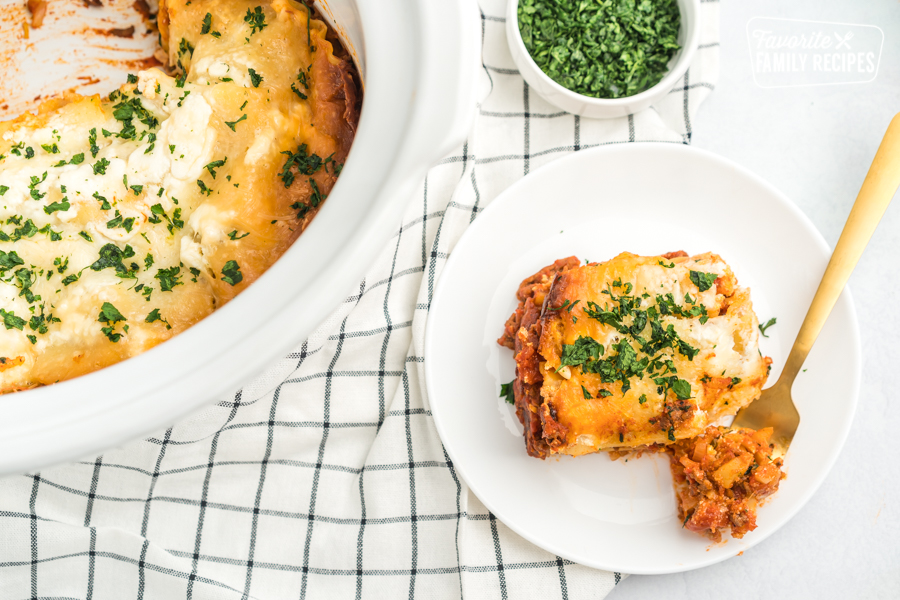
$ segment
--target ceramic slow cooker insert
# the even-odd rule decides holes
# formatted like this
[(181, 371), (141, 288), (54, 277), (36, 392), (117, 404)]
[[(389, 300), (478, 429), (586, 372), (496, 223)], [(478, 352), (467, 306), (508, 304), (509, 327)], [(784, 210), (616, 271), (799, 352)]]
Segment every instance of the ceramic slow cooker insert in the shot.
[(155, 430), (247, 383), (306, 336), (350, 293), (370, 262), (398, 226), (401, 214), (430, 166), (462, 142), (475, 113), (474, 83), (481, 49), (478, 13), (474, 0), (377, 0), (331, 0), (317, 4), (356, 60), (366, 90), (357, 135), (341, 175), (326, 204), (303, 235), (262, 277), (235, 299), (182, 334), (141, 355), (80, 378), (37, 389), (0, 396), (0, 474), (20, 472), (90, 455)]

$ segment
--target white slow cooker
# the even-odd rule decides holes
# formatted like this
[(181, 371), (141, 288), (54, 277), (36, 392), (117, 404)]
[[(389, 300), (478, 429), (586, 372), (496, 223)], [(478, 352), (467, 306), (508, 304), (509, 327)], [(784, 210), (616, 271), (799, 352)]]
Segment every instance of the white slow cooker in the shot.
[(480, 24), (475, 0), (330, 0), (318, 3), (356, 59), (364, 82), (364, 99), (357, 135), (342, 174), (323, 209), (302, 236), (264, 275), (237, 298), (184, 333), (139, 356), (91, 374), (51, 386), (0, 396), (0, 474), (17, 473), (88, 456), (157, 430), (205, 404), (241, 387), (307, 336), (350, 293), (374, 257), (399, 225), (401, 214), (430, 166), (461, 143), (475, 115), (475, 81), (480, 51)]

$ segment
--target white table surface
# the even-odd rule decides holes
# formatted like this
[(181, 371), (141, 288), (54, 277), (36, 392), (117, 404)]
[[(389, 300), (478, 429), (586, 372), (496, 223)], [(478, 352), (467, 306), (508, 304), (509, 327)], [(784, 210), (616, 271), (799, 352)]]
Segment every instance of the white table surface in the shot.
[[(787, 194), (813, 221), (830, 245), (834, 246), (889, 120), (900, 110), (900, 4), (897, 0), (724, 0), (721, 7), (721, 72), (719, 85), (700, 110), (694, 126), (693, 145), (719, 153), (749, 168)], [(891, 440), (900, 435), (900, 202), (895, 198), (850, 281), (861, 330), (864, 367), (858, 410), (847, 442), (831, 474), (807, 506), (781, 530), (743, 555), (704, 569), (673, 575), (628, 577), (608, 596), (609, 600), (659, 599), (830, 598), (900, 598), (900, 466)], [(867, 84), (764, 89), (753, 83), (746, 25), (752, 17), (772, 17), (876, 25), (884, 31), (884, 46), (878, 76)]]

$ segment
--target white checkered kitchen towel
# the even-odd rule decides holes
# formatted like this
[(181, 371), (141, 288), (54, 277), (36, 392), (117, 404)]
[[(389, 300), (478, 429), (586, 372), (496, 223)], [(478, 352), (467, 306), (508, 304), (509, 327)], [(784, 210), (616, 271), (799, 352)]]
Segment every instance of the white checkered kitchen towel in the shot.
[(683, 82), (656, 107), (619, 120), (595, 121), (562, 113), (531, 92), (514, 67), (506, 45), (503, 0), (482, 0), (483, 58), (481, 111), (467, 144), (433, 168), (388, 245), (382, 249), (362, 282), (310, 339), (237, 394), (152, 437), (92, 459), (0, 481), (0, 599), (9, 600), (48, 598), (124, 599), (133, 598), (173, 599), (426, 598), (603, 598), (622, 576), (583, 567), (538, 549), (506, 528), (471, 494), (447, 458), (433, 424), (424, 387), (422, 344), (434, 283), (460, 235), (485, 205), (516, 180), (546, 163), (587, 147), (649, 140), (690, 143), (692, 115), (716, 82), (718, 70), (718, 3), (704, 0), (701, 47)]

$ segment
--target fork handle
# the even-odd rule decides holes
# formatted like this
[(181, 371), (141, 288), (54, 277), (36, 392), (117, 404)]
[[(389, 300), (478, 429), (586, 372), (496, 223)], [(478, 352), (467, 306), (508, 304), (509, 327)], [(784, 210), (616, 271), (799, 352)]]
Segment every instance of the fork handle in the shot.
[(805, 318), (777, 384), (786, 384), (790, 386), (802, 366), (858, 261), (900, 184), (900, 113), (893, 118), (881, 143), (855, 202)]

